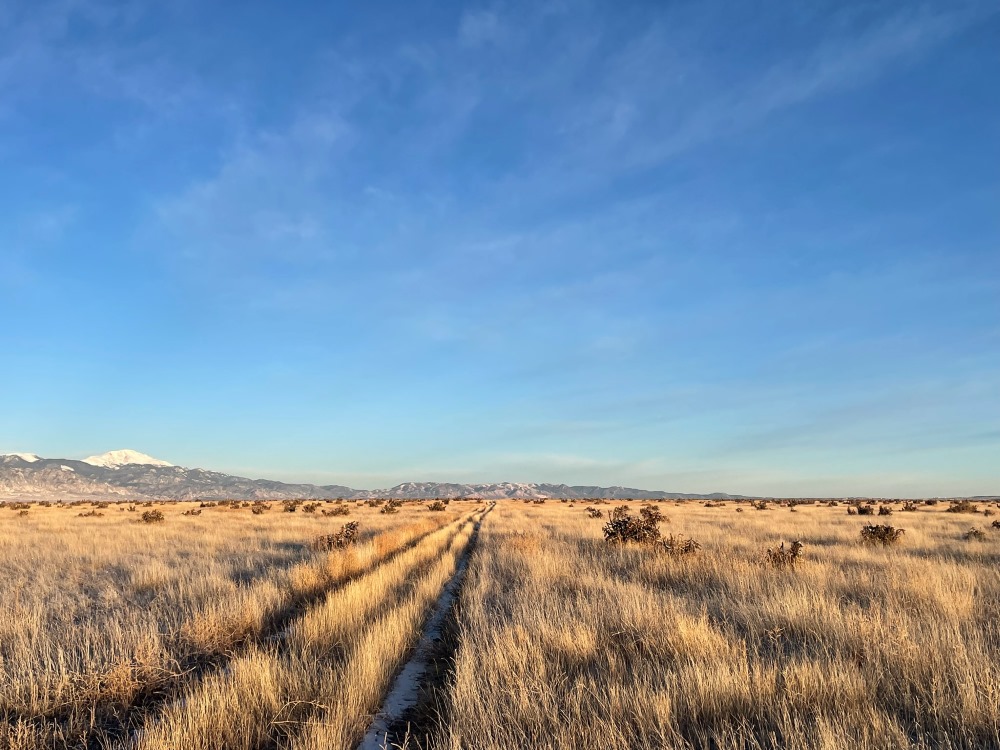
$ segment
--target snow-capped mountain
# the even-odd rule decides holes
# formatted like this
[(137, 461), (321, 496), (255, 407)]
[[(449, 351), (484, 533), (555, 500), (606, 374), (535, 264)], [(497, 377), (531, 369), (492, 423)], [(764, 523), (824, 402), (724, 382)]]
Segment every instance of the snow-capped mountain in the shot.
[(83, 459), (84, 463), (107, 468), (115, 468), (126, 465), (144, 465), (168, 467), (173, 466), (173, 464), (130, 449), (108, 451), (108, 452)]
[(252, 479), (201, 469), (186, 469), (132, 450), (121, 450), (90, 457), (84, 460), (42, 458), (33, 454), (0, 454), (0, 500), (35, 499), (232, 499), (347, 498), (391, 497), (411, 499), (473, 497), (488, 499), (521, 498), (637, 498), (644, 499), (689, 498), (726, 498), (726, 494), (701, 495), (650, 491), (628, 488), (504, 482), (481, 484), (410, 482), (386, 489), (360, 490), (338, 485), (292, 484), (268, 480)]
[(41, 460), (41, 457), (36, 454), (30, 453), (19, 453), (10, 453), (0, 454), (0, 458), (7, 457), (11, 457), (18, 458), (26, 462), (31, 463)]

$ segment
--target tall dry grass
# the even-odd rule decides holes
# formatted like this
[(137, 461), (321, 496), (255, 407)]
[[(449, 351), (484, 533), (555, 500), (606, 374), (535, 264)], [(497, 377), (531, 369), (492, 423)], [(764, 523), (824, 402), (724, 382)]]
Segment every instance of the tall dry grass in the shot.
[[(545, 505), (502, 504), (486, 524), (462, 594), (455, 670), (444, 699), (445, 718), (431, 745), (456, 748), (795, 748), (1000, 748), (1000, 530), (978, 543), (962, 539), (970, 521), (929, 507), (887, 519), (908, 530), (900, 546), (887, 549), (860, 544), (859, 529), (867, 521), (846, 515), (844, 506), (736, 511), (732, 502), (720, 508), (662, 504), (670, 523), (663, 528), (699, 539), (703, 550), (681, 559), (637, 547), (609, 548), (601, 537), (601, 522), (588, 518), (584, 510), (550, 502)], [(805, 555), (793, 570), (777, 570), (761, 562), (764, 549), (797, 538), (805, 543)]]
[(309, 541), (350, 519), (280, 511), (280, 507), (258, 517), (245, 508), (206, 507), (200, 516), (180, 515), (198, 504), (178, 503), (157, 506), (168, 516), (165, 523), (149, 525), (137, 521), (138, 514), (111, 506), (99, 517), (80, 517), (81, 508), (33, 508), (26, 517), (0, 508), (0, 603), (0, 748), (67, 748), (106, 744), (143, 716), (136, 706), (165, 696), (197, 676), (198, 665), (227, 660), (239, 645), (264, 637), (297, 607), (352, 577), (459, 514), (431, 514), (416, 506), (405, 506), (403, 512), (388, 516), (358, 503), (349, 518), (361, 521), (363, 534), (357, 547), (327, 554), (310, 551)]
[(307, 611), (275, 643), (256, 647), (233, 662), (225, 672), (214, 674), (193, 687), (143, 731), (133, 746), (137, 750), (166, 750), (170, 748), (222, 748), (240, 750), (268, 747), (348, 747), (359, 740), (391, 677), (417, 634), (426, 609), (435, 601), (469, 539), (473, 520), (467, 515), (422, 539), (418, 544), (328, 595), (323, 603)]

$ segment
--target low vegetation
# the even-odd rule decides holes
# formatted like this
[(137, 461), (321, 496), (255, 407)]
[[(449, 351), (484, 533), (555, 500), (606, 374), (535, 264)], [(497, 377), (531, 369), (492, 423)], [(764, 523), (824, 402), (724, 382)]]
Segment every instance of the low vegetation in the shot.
[(863, 541), (869, 544), (888, 546), (894, 545), (901, 540), (906, 530), (900, 528), (896, 528), (890, 525), (879, 525), (873, 524), (864, 526), (861, 530), (861, 537)]
[[(949, 504), (849, 503), (822, 501), (615, 502), (609, 513), (564, 502), (481, 502), (436, 500), (417, 502), (215, 501), (174, 504), (26, 504), (0, 516), (0, 602), (0, 747), (11, 750), (128, 749), (309, 750), (356, 748), (445, 586), (468, 559), (467, 575), (436, 647), (435, 668), (421, 679), (418, 707), (391, 728), (385, 747), (479, 749), (595, 747), (622, 750), (640, 747), (851, 750), (1000, 748), (1000, 520), (980, 529)], [(852, 517), (865, 507), (883, 516), (905, 509), (907, 530)]]
[[(485, 526), (465, 584), (457, 617), (457, 648), (437, 722), (426, 743), (418, 736), (408, 747), (499, 749), (597, 747), (609, 750), (640, 748), (792, 748), (808, 750), (888, 750), (892, 748), (1000, 748), (1000, 571), (1000, 534), (976, 545), (955, 546), (963, 521), (933, 507), (911, 515), (905, 543), (886, 555), (880, 545), (858, 544), (858, 524), (836, 507), (798, 504), (796, 514), (757, 513), (724, 515), (694, 503), (670, 510), (672, 527), (701, 541), (701, 553), (677, 559), (637, 540), (646, 539), (636, 504), (616, 513), (603, 529), (576, 512), (500, 503)], [(795, 575), (774, 575), (774, 567), (795, 571)], [(771, 550), (767, 564), (760, 565), (762, 548)], [(877, 536), (899, 539), (899, 530)]]

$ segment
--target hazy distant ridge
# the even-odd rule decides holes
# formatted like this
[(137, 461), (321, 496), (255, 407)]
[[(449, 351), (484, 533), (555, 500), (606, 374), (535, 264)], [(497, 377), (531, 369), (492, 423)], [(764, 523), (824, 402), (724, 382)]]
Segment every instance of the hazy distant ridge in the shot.
[(716, 498), (739, 497), (722, 493), (700, 494), (651, 491), (621, 487), (573, 486), (562, 484), (509, 483), (462, 484), (458, 483), (410, 482), (383, 489), (363, 490), (337, 485), (296, 484), (240, 477), (212, 471), (174, 466), (137, 452), (115, 451), (108, 455), (136, 457), (152, 463), (115, 463), (106, 467), (92, 457), (84, 461), (67, 459), (27, 458), (23, 455), (11, 454), (0, 456), (0, 499), (58, 499), (98, 498), (175, 499), (337, 498), (356, 499), (374, 497), (424, 498), (473, 496), (491, 499), (516, 498), (620, 498), (627, 497), (647, 499), (682, 498)]

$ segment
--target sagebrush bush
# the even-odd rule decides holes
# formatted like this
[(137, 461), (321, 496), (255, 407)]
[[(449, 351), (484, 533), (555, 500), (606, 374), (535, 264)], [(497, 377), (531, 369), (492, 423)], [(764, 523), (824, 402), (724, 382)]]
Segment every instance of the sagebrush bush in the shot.
[(917, 512), (917, 506), (915, 502), (911, 501), (906, 501), (903, 506), (902, 511), (907, 512)]
[(197, 516), (203, 513), (201, 509), (194, 508), (187, 510), (182, 513), (183, 516)]
[(985, 531), (975, 527), (970, 529), (962, 535), (964, 540), (971, 541), (984, 541), (986, 537)]
[(610, 519), (603, 529), (605, 541), (614, 544), (636, 543), (643, 544), (651, 544), (657, 542), (661, 536), (658, 526), (658, 522), (649, 520), (641, 516), (632, 516), (628, 511), (628, 506), (623, 505), (615, 508)]
[(158, 510), (153, 510), (149, 511), (143, 512), (140, 518), (143, 523), (151, 524), (156, 523), (163, 522), (165, 518), (163, 513)]
[(885, 516), (892, 515), (893, 510), (890, 506), (886, 505), (882, 505), (879, 507), (878, 514), (880, 516)]
[(323, 551), (345, 548), (354, 544), (357, 540), (359, 524), (356, 520), (345, 524), (337, 533), (320, 536), (313, 540), (311, 546), (314, 550)]
[(440, 500), (436, 500), (427, 506), (429, 511), (445, 511), (447, 507), (445, 503)]
[(864, 516), (875, 515), (875, 507), (872, 505), (857, 505), (856, 507), (858, 515)]
[(801, 541), (795, 540), (787, 549), (783, 541), (777, 549), (767, 549), (764, 558), (772, 567), (780, 569), (794, 569), (795, 565), (800, 557), (804, 546)]
[(977, 505), (967, 500), (953, 501), (946, 510), (948, 513), (978, 513), (979, 509)]
[(347, 505), (339, 504), (330, 509), (321, 511), (324, 516), (345, 516), (350, 514), (351, 510)]
[(679, 557), (693, 554), (700, 550), (701, 546), (696, 540), (678, 535), (671, 534), (668, 537), (660, 539), (656, 544), (657, 549), (670, 555)]
[(870, 544), (880, 544), (884, 546), (889, 546), (898, 542), (904, 534), (905, 530), (900, 528), (896, 528), (889, 525), (877, 525), (873, 524), (862, 527), (861, 536), (863, 542)]
[(379, 512), (385, 514), (390, 514), (397, 513), (404, 503), (400, 500), (387, 500)]
[(658, 524), (664, 520), (663, 514), (657, 506), (647, 504), (642, 506), (640, 509), (640, 515), (647, 523)]
[(595, 519), (603, 518), (603, 512), (596, 508), (589, 506), (585, 508), (585, 510), (590, 518), (597, 518)]

